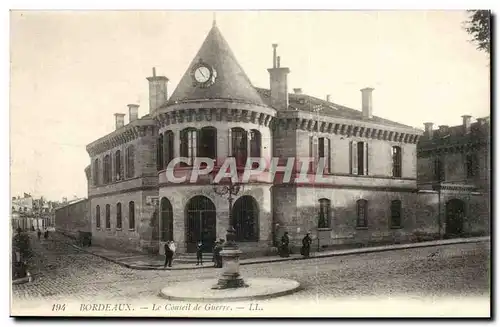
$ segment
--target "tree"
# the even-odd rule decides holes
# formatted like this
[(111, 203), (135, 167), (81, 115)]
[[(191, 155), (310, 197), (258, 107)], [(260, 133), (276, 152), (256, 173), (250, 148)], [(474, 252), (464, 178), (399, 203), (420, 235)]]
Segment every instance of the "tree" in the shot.
[(490, 26), (491, 14), (489, 10), (469, 10), (469, 19), (465, 23), (465, 31), (472, 36), (472, 40), (476, 45), (478, 50), (485, 51), (489, 56), (490, 52), (490, 36), (491, 38)]

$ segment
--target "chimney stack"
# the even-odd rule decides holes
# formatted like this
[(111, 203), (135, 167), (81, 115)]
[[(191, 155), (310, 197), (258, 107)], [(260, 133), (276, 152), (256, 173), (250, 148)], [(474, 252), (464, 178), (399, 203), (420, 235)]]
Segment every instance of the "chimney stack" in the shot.
[(114, 114), (115, 118), (115, 121), (116, 129), (118, 129), (124, 126), (124, 120), (125, 114), (121, 113), (116, 113)]
[(168, 78), (164, 76), (156, 76), (156, 70), (153, 66), (153, 77), (146, 77), (149, 82), (149, 113), (152, 114), (161, 106), (167, 102), (168, 98), (167, 88)]
[(331, 99), (331, 95), (329, 94), (326, 95), (326, 101), (328, 102), (332, 102), (330, 101)]
[(295, 94), (302, 94), (302, 89), (300, 88), (294, 88), (293, 90)]
[(278, 44), (272, 44), (273, 50), (273, 68), (277, 68), (277, 52), (276, 47), (277, 49)]
[(270, 92), (271, 106), (276, 109), (287, 110), (289, 103), (288, 87), (287, 80), (287, 76), (290, 72), (289, 68), (280, 68), (280, 57), (276, 55), (277, 44), (273, 44), (273, 68), (268, 69), (270, 76)]
[(484, 125), (486, 122), (486, 118), (477, 118), (477, 121), (479, 125)]
[(373, 88), (367, 87), (368, 88), (361, 89), (362, 95), (362, 109), (363, 117), (366, 118), (372, 118), (373, 109), (372, 104), (372, 94)]
[(128, 104), (129, 112), (129, 123), (133, 121), (138, 119), (138, 111), (139, 105), (135, 104)]
[(470, 133), (471, 125), (471, 116), (469, 115), (463, 115), (462, 117), (463, 121), (463, 125), (464, 133), (466, 134)]
[(425, 132), (424, 135), (430, 139), (432, 139), (433, 135), (433, 123), (431, 122), (428, 122), (424, 123), (425, 128)]

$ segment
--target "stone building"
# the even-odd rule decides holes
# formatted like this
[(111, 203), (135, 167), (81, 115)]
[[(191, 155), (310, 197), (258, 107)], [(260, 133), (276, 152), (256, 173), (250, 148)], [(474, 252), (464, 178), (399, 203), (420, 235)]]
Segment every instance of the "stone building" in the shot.
[[(161, 252), (163, 242), (174, 239), (180, 252), (193, 252), (198, 239), (203, 241), (208, 251), (215, 239), (225, 238), (225, 232), (230, 224), (235, 228), (238, 242), (244, 253), (266, 253), (285, 231), (289, 232), (293, 245), (298, 245), (306, 232), (310, 232), (318, 247), (357, 243), (397, 242), (414, 239), (416, 232), (437, 233), (435, 216), (425, 216), (423, 225), (416, 225), (421, 207), (417, 181), (417, 144), (423, 131), (375, 116), (372, 104), (372, 88), (361, 89), (361, 111), (303, 94), (299, 88), (289, 92), (287, 79), (290, 69), (282, 66), (277, 51), (277, 45), (273, 45), (272, 66), (269, 70), (270, 89), (254, 88), (215, 23), (174, 91), (168, 96), (168, 78), (156, 75), (156, 70), (149, 78), (149, 113), (139, 119), (137, 105), (129, 104), (129, 122), (125, 125), (125, 114), (115, 114), (116, 130), (86, 146), (92, 162), (85, 170), (89, 183), (88, 192), (93, 243), (133, 250)], [(239, 168), (243, 169), (247, 157), (315, 158), (307, 169), (310, 176), (314, 175), (320, 158), (326, 161), (323, 180), (297, 183), (284, 181), (282, 174), (273, 179), (267, 170), (251, 179), (235, 196), (229, 221), (229, 197), (215, 194), (211, 178), (200, 178), (197, 183), (173, 184), (167, 177), (168, 164), (177, 157), (188, 157), (190, 162), (174, 169), (177, 176), (190, 176), (196, 157), (212, 157), (216, 172), (226, 157), (235, 157)], [(294, 176), (302, 167), (294, 166)], [(423, 194), (424, 203), (430, 194)]]
[(476, 123), (471, 121), (472, 116), (464, 115), (462, 125), (452, 126), (441, 125), (437, 130), (433, 129), (433, 123), (425, 123), (425, 132), (418, 145), (418, 183), (419, 189), (430, 194), (434, 193), (434, 207), (437, 201), (437, 208), (429, 208), (436, 211), (441, 234), (448, 235), (478, 234), (489, 233), (490, 193), (490, 138), (491, 134), (489, 117), (477, 119)]

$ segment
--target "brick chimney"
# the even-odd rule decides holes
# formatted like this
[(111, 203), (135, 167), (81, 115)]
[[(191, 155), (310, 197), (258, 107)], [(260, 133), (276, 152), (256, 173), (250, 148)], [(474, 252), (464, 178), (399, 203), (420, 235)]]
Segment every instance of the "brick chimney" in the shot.
[(360, 90), (362, 94), (362, 108), (363, 118), (372, 118), (373, 109), (372, 102), (372, 94), (373, 88), (368, 87)]
[(135, 104), (128, 104), (129, 112), (129, 122), (131, 122), (138, 119), (138, 111), (139, 105)]
[(433, 123), (431, 122), (426, 122), (425, 124), (424, 122), (425, 129), (424, 136), (429, 137), (427, 138), (432, 139), (433, 135)]
[(149, 82), (149, 113), (153, 114), (159, 107), (167, 102), (168, 98), (167, 88), (168, 78), (164, 76), (156, 76), (156, 70), (153, 66), (153, 76), (146, 78)]
[(280, 67), (280, 57), (276, 53), (277, 44), (273, 44), (273, 68), (268, 69), (270, 76), (270, 92), (271, 106), (277, 109), (285, 110), (288, 109), (289, 102), (288, 87), (287, 80), (287, 76), (290, 72), (289, 68), (284, 68)]
[(115, 121), (116, 129), (118, 129), (124, 126), (124, 120), (125, 114), (121, 113), (116, 113), (114, 114), (115, 118)]
[(295, 94), (302, 94), (302, 89), (300, 88), (294, 88), (293, 90)]
[(470, 133), (471, 127), (471, 116), (469, 115), (463, 115), (462, 117), (463, 121), (463, 125), (464, 133), (466, 134)]

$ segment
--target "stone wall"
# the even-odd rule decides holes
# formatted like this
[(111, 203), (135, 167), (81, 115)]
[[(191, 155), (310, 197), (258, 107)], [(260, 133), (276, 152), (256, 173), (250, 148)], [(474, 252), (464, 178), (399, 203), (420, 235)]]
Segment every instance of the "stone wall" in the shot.
[(91, 232), (92, 228), (90, 216), (90, 201), (86, 199), (81, 201), (64, 206), (65, 207), (60, 207), (55, 210), (55, 226), (57, 231), (72, 237), (77, 237), (79, 232)]

